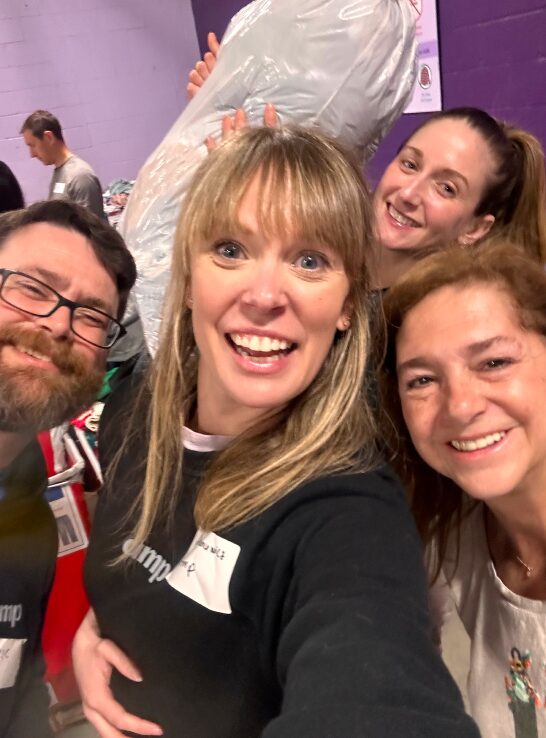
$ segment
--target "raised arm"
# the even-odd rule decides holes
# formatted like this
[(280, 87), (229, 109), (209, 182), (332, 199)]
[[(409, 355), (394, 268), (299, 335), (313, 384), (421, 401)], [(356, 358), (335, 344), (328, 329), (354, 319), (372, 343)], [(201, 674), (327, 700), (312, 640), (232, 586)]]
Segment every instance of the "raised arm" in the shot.
[(320, 501), (303, 537), (294, 561), (294, 576), (287, 599), (291, 606), (286, 608), (277, 657), (277, 669), (283, 685), (283, 704), (281, 714), (267, 726), (262, 738), (280, 738), (289, 735), (301, 738), (340, 736), (344, 738), (365, 738), (382, 734), (391, 738), (479, 738), (479, 733), (471, 718), (465, 714), (461, 697), (433, 643), (420, 545), (401, 495), (395, 496), (386, 488), (361, 499), (340, 497), (334, 505)]

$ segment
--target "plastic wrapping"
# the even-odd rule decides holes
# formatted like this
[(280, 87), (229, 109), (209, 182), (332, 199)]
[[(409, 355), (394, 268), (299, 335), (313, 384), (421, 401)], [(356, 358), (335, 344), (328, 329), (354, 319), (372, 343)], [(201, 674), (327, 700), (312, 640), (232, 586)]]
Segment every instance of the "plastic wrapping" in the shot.
[(122, 231), (136, 261), (139, 273), (135, 290), (148, 347), (153, 354), (157, 345), (161, 310), (169, 275), (170, 257), (175, 226), (186, 189), (206, 150), (203, 141), (207, 135), (219, 136), (222, 118), (241, 106), (246, 110), (250, 124), (261, 124), (266, 102), (274, 103), (282, 123), (292, 122), (320, 127), (367, 158), (401, 113), (410, 95), (415, 75), (415, 11), (409, 0), (255, 0), (240, 11), (232, 20), (224, 36), (215, 69), (140, 171), (126, 210)]

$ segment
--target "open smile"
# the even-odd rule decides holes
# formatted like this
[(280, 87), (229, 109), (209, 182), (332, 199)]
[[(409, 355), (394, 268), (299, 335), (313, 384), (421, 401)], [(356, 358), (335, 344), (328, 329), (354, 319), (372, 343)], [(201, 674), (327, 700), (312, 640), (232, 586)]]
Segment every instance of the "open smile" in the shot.
[(24, 362), (26, 365), (49, 369), (47, 370), (58, 369), (52, 358), (33, 349), (17, 344), (6, 344), (6, 346), (11, 348), (18, 362)]
[(36, 351), (26, 348), (20, 346), (16, 346), (17, 350), (39, 360), (47, 362), (52, 362), (51, 358)]
[(297, 343), (281, 338), (264, 335), (232, 333), (227, 333), (225, 336), (228, 343), (238, 355), (255, 363), (266, 365), (280, 360), (286, 357), (297, 347)]
[(404, 227), (418, 228), (422, 227), (421, 224), (408, 216), (403, 214), (392, 205), (389, 201), (387, 204), (387, 211), (392, 220), (398, 225)]
[(458, 451), (466, 453), (475, 451), (495, 446), (506, 436), (507, 432), (505, 431), (501, 431), (470, 439), (456, 439), (449, 441), (449, 445)]

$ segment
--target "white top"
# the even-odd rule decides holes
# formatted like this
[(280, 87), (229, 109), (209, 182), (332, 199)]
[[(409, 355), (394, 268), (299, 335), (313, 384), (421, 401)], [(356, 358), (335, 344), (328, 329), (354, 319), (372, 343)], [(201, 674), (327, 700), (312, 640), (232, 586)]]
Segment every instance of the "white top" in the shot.
[(222, 450), (232, 441), (232, 436), (214, 435), (206, 435), (192, 430), (184, 425), (183, 430), (183, 445), (185, 449), (201, 452), (210, 452)]
[[(434, 609), (440, 621), (445, 619), (448, 600), (455, 606), (471, 641), (470, 669), (468, 677), (468, 692), (470, 712), (478, 724), (483, 738), (546, 738), (546, 602), (524, 598), (510, 591), (498, 577), (487, 546), (482, 505), (476, 508), (465, 522), (461, 534), (459, 563), (449, 586), (444, 576), (433, 588)], [(443, 572), (449, 576), (455, 568), (455, 545), (450, 548)]]

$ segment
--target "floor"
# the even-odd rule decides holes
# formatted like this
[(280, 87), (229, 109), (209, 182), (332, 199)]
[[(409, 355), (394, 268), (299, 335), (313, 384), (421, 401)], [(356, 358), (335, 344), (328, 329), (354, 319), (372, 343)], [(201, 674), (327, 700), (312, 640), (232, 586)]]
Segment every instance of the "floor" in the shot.
[[(466, 703), (466, 676), (468, 668), (470, 644), (468, 637), (464, 631), (462, 625), (456, 616), (452, 616), (445, 628), (443, 636), (443, 656), (461, 690)], [(62, 738), (97, 738), (98, 734), (89, 724), (81, 724), (64, 731), (58, 735)]]

